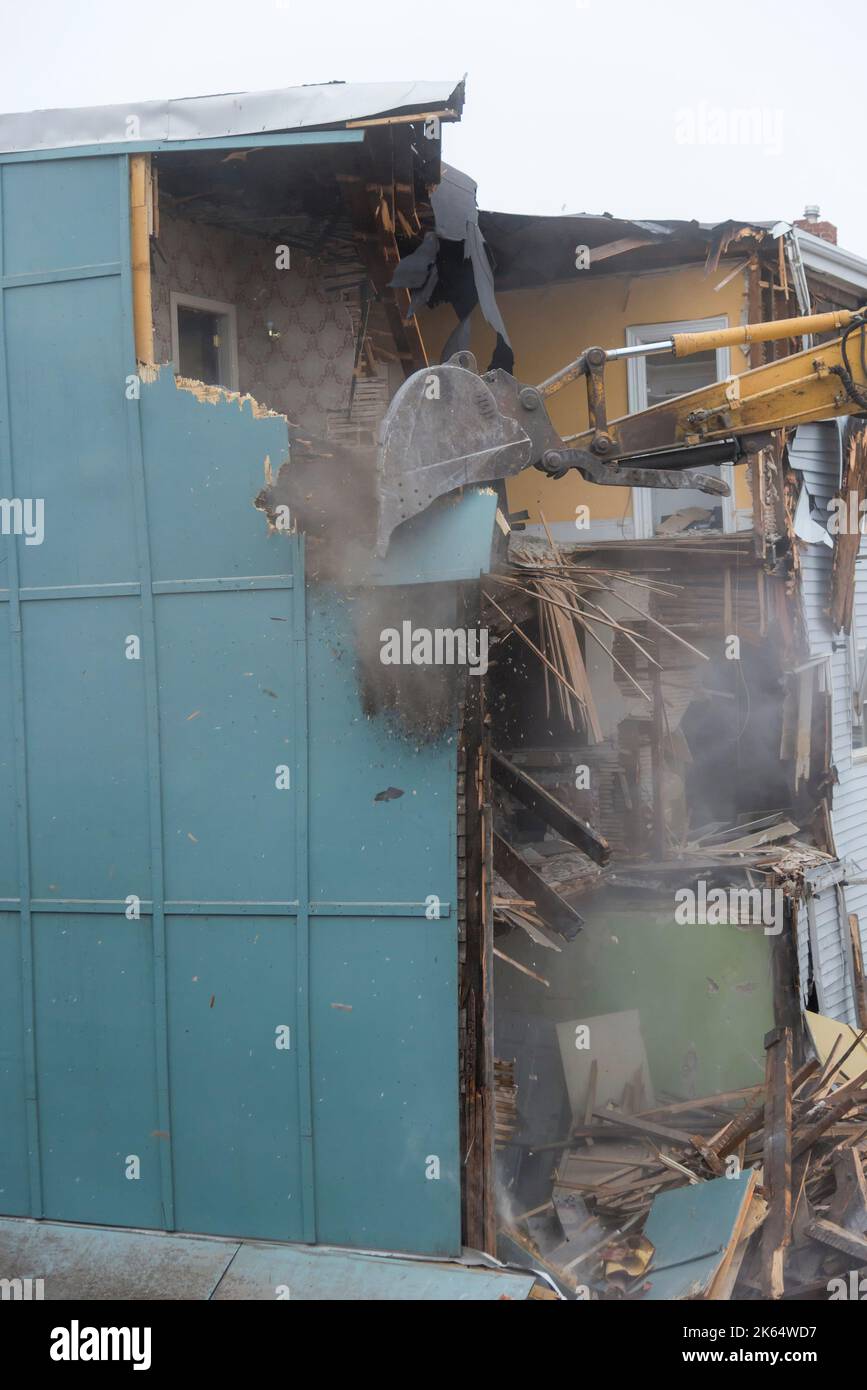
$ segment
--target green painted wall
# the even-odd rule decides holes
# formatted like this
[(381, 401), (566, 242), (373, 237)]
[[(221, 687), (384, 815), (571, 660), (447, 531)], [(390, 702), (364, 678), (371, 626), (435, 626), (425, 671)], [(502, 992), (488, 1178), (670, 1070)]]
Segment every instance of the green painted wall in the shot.
[(645, 905), (609, 894), (576, 904), (586, 923), (583, 931), (559, 953), (534, 945), (520, 929), (496, 940), (498, 948), (551, 981), (549, 990), (498, 959), (495, 963), (495, 1006), (540, 1015), (556, 1022), (638, 1009), (655, 1093), (687, 1098), (745, 1086), (764, 1079), (763, 1036), (773, 1024), (770, 950), (773, 940), (756, 927), (676, 925), (673, 915), (658, 912), (658, 900)]

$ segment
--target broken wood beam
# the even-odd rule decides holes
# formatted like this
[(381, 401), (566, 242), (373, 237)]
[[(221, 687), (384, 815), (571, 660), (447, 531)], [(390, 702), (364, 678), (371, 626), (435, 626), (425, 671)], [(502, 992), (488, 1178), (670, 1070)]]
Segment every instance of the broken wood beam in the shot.
[(583, 919), (532, 867), (517, 850), (495, 831), (493, 837), (493, 858), (495, 871), (521, 894), (533, 899), (538, 913), (546, 924), (568, 940), (572, 940), (583, 927)]
[(406, 317), (410, 306), (409, 290), (391, 290), (390, 281), (400, 257), (394, 231), (377, 224), (376, 213), (380, 201), (358, 175), (337, 175), (342, 195), (350, 214), (356, 250), (377, 296), (382, 303), (404, 374), (408, 376), (428, 365), (427, 354), (415, 316)]
[(863, 957), (861, 945), (859, 919), (857, 914), (853, 913), (848, 915), (848, 923), (851, 943), (854, 978), (853, 984), (858, 1025), (861, 1030), (867, 1028), (867, 983), (865, 979)]
[(653, 1136), (677, 1144), (692, 1147), (694, 1143), (693, 1136), (685, 1131), (653, 1122), (637, 1115), (624, 1115), (619, 1112), (592, 1110), (594, 1118), (611, 1122), (613, 1125)]
[[(762, 1127), (765, 1111), (764, 1096), (761, 1101), (745, 1109), (707, 1142), (706, 1146), (714, 1152), (718, 1159), (722, 1159), (735, 1149), (742, 1140)], [(793, 1079), (792, 1087), (794, 1093), (819, 1067), (818, 1059), (813, 1059), (800, 1068)]]
[(529, 968), (503, 952), (495, 946), (493, 949), (493, 955), (498, 958), (509, 964), (522, 973), (542, 984), (546, 987), (550, 987), (550, 982), (546, 979)]
[(847, 1230), (862, 1236), (867, 1233), (867, 1184), (860, 1156), (855, 1147), (842, 1147), (831, 1155), (836, 1187), (835, 1193), (827, 1212), (827, 1218)]
[(823, 1117), (798, 1137), (793, 1150), (793, 1157), (798, 1157), (807, 1150), (838, 1120), (850, 1109), (856, 1105), (867, 1101), (867, 1090), (851, 1089), (863, 1082), (863, 1078), (859, 1077), (826, 1100), (827, 1110)]
[(793, 1036), (790, 1028), (777, 1028), (766, 1034), (766, 1091), (763, 1184), (769, 1204), (767, 1217), (762, 1234), (763, 1287), (766, 1297), (777, 1300), (784, 1294), (784, 1265), (785, 1251), (790, 1242), (792, 1210), (792, 1065)]
[(536, 814), (557, 832), (565, 840), (574, 845), (600, 866), (609, 862), (611, 851), (607, 840), (553, 796), (548, 790), (498, 752), (492, 751), (491, 764), (493, 779), (526, 807)]
[(867, 1265), (867, 1237), (851, 1232), (830, 1221), (822, 1219), (815, 1219), (806, 1226), (806, 1232), (811, 1238), (831, 1247), (853, 1258), (859, 1267)]

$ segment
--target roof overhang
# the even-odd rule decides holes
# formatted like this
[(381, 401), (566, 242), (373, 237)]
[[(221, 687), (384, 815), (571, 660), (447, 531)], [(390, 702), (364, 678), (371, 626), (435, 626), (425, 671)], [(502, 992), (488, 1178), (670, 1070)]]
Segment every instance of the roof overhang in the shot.
[(797, 227), (795, 232), (805, 268), (831, 286), (844, 290), (861, 292), (861, 300), (867, 300), (867, 260)]
[(314, 129), (355, 127), (432, 118), (458, 120), (464, 101), (464, 83), (425, 81), (355, 84), (338, 82), (251, 93), (236, 93), (106, 106), (46, 110), (0, 116), (0, 152), (9, 153), (124, 144), (138, 148), (167, 143), (254, 136)]

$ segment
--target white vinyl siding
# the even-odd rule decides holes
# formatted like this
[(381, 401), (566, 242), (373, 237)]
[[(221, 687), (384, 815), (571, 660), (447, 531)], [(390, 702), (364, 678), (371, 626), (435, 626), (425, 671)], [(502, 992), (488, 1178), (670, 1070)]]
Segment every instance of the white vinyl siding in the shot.
[[(867, 761), (853, 757), (852, 691), (855, 678), (851, 645), (845, 633), (832, 633), (827, 615), (831, 589), (832, 549), (826, 545), (800, 543), (801, 592), (812, 657), (826, 657), (832, 690), (832, 754), (839, 782), (832, 789), (831, 819), (837, 854), (853, 875), (867, 874)], [(847, 913), (858, 913), (863, 947), (867, 947), (867, 885), (850, 883), (844, 890), (845, 905), (837, 888), (827, 887), (813, 897), (814, 929), (813, 967), (820, 1009), (833, 1017), (855, 1023), (849, 968)], [(838, 490), (840, 471), (840, 437), (836, 422), (820, 422), (800, 427), (790, 451), (790, 463), (801, 472), (819, 521), (826, 522), (828, 503)], [(867, 635), (867, 550), (863, 539), (856, 572), (855, 622), (860, 620)], [(798, 924), (799, 962), (804, 970), (809, 932), (806, 904), (801, 905)]]

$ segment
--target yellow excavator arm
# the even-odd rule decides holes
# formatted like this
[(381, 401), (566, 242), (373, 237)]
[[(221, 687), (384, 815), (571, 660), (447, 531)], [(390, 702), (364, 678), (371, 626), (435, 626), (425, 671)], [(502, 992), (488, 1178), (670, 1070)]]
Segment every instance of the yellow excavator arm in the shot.
[[(638, 349), (643, 353), (666, 352), (679, 359), (703, 351), (844, 329), (842, 336), (612, 422), (606, 429), (611, 441), (608, 457), (625, 457), (661, 448), (692, 447), (736, 436), (743, 437), (838, 415), (867, 412), (867, 364), (865, 360), (864, 325), (866, 311), (844, 311), (705, 332), (679, 334), (662, 344), (644, 344)], [(592, 448), (602, 432), (597, 427), (564, 441), (578, 447)], [(629, 353), (629, 349), (606, 353), (606, 361)]]
[[(383, 555), (394, 527), (426, 508), (434, 499), (462, 485), (508, 477), (532, 465), (557, 478), (573, 467), (590, 481), (601, 484), (693, 489), (728, 496), (729, 488), (719, 477), (693, 472), (693, 466), (742, 461), (768, 444), (773, 430), (838, 415), (867, 413), (866, 308), (680, 335), (659, 342), (612, 349), (593, 347), (538, 386), (525, 386), (500, 369), (479, 375), (471, 353), (458, 353), (449, 363), (417, 372), (396, 392), (382, 425), (377, 470), (379, 512), (376, 551)], [(605, 370), (609, 363), (634, 356), (665, 354), (678, 358), (720, 347), (837, 332), (836, 338), (609, 423), (606, 409)], [(580, 379), (586, 384), (590, 429), (563, 439), (552, 425), (545, 402), (555, 392)]]

